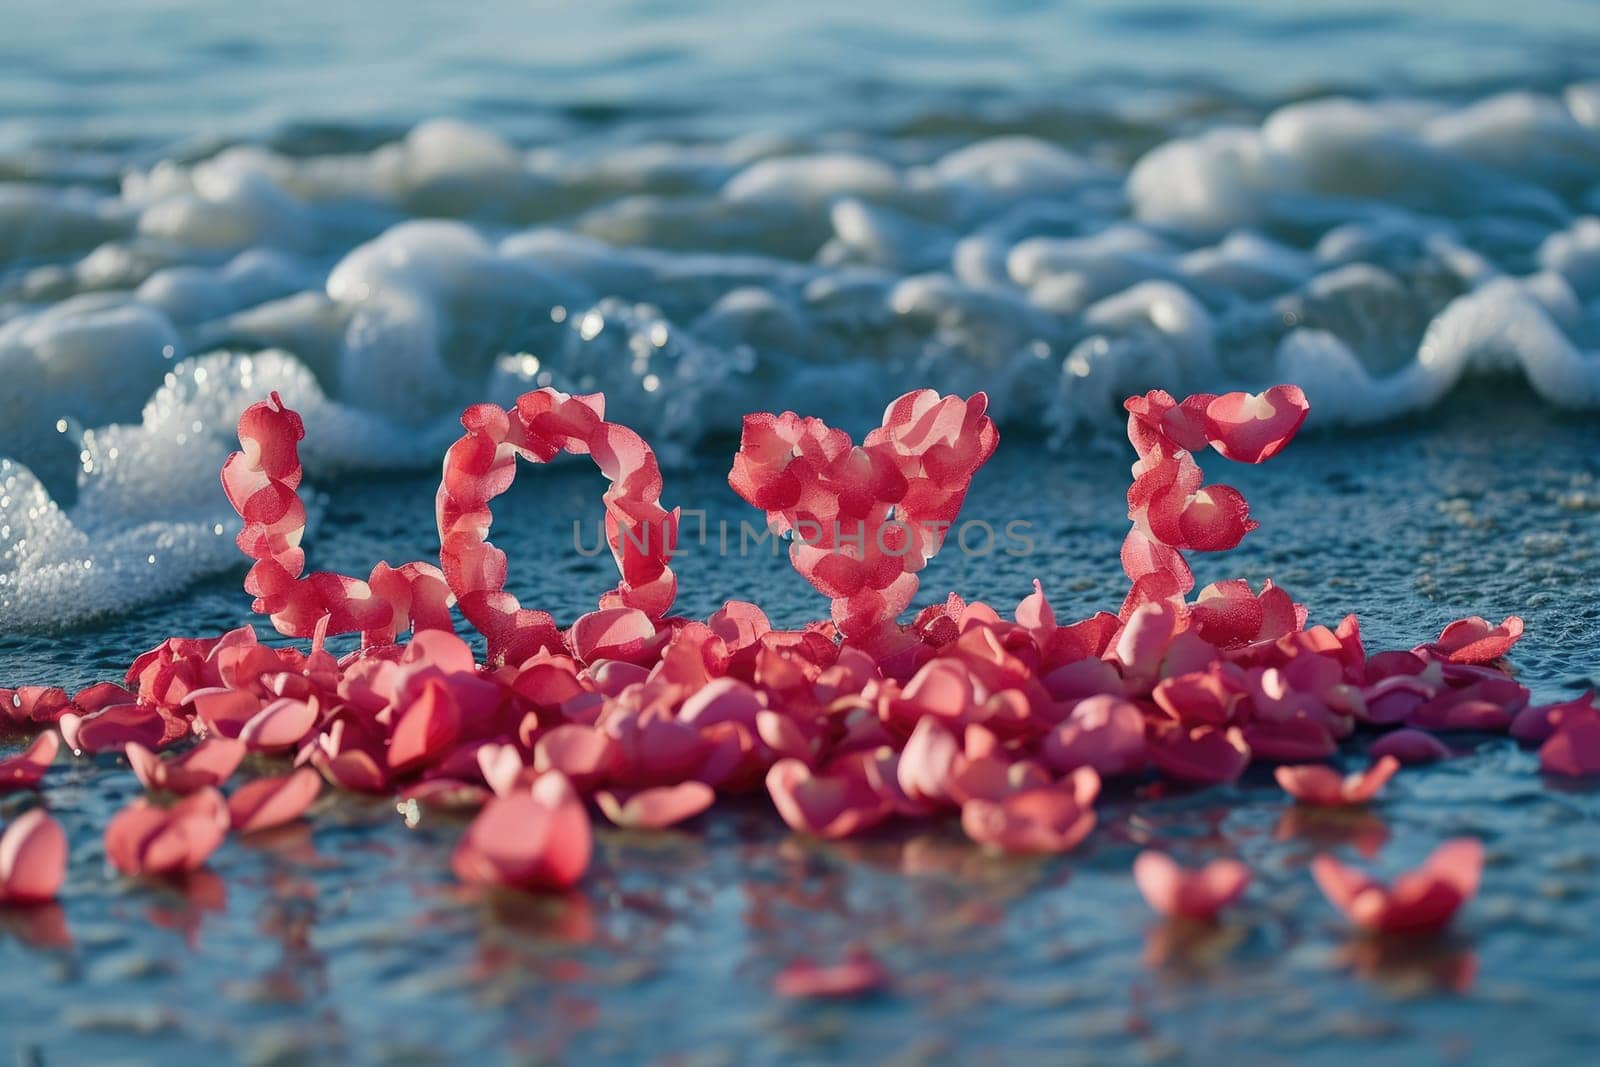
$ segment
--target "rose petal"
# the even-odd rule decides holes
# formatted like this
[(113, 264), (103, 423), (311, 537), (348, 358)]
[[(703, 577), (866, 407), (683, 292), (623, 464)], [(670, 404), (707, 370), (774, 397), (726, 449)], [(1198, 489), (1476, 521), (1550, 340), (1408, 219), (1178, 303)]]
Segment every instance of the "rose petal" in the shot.
[(0, 905), (38, 905), (55, 899), (64, 880), (68, 854), (67, 840), (61, 827), (44, 809), (34, 808), (12, 821), (0, 835)]
[(174, 875), (198, 869), (223, 841), (229, 827), (228, 807), (220, 793), (212, 788), (204, 788), (164, 810), (143, 799), (136, 800), (113, 817), (105, 832), (105, 845), (108, 858), (118, 870), (131, 875)]
[(1409, 728), (1402, 728), (1385, 734), (1371, 746), (1370, 752), (1372, 756), (1380, 758), (1393, 756), (1402, 764), (1415, 764), (1431, 762), (1451, 757), (1451, 751), (1444, 743), (1425, 731)]
[(312, 804), (320, 792), (322, 783), (318, 774), (310, 768), (302, 768), (287, 775), (257, 779), (239, 788), (227, 799), (231, 826), (240, 833), (251, 833), (278, 827), (299, 818)]
[(53, 732), (45, 732), (38, 735), (23, 752), (0, 760), (0, 794), (12, 790), (36, 788), (58, 753), (60, 742), (59, 736)]
[(838, 965), (820, 966), (807, 959), (795, 960), (785, 967), (774, 979), (774, 990), (779, 996), (797, 999), (828, 999), (861, 997), (881, 991), (890, 984), (891, 978), (887, 970), (869, 953), (859, 950)]
[(637, 829), (662, 829), (690, 819), (708, 809), (715, 800), (715, 791), (697, 780), (672, 786), (653, 787), (626, 794), (608, 790), (599, 791), (595, 796), (595, 801), (610, 820), (618, 826)]
[(1232, 859), (1217, 859), (1196, 870), (1186, 870), (1164, 853), (1147, 849), (1136, 858), (1133, 870), (1137, 886), (1151, 908), (1161, 915), (1203, 922), (1212, 921), (1219, 911), (1239, 898), (1251, 883), (1251, 873), (1244, 864)]
[(490, 799), (465, 832), (452, 856), (452, 867), (460, 879), (468, 884), (534, 890), (562, 890), (575, 885), (587, 869), (593, 843), (588, 814), (568, 781), (556, 771), (543, 776), (526, 792)]

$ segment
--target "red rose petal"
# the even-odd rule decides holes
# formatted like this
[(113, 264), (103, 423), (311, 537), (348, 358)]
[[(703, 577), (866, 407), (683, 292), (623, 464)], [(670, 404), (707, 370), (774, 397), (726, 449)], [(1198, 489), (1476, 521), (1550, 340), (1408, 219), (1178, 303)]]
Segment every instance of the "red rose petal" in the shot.
[(21, 754), (0, 759), (0, 794), (12, 790), (36, 788), (58, 753), (60, 742), (58, 735), (52, 732), (41, 733)]

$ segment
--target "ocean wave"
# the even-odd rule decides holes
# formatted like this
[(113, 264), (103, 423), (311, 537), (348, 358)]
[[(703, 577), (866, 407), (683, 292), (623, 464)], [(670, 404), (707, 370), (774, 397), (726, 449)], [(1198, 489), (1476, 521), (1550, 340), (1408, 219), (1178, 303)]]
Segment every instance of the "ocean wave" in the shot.
[(1015, 132), (968, 141), (924, 135), (750, 136), (721, 142), (517, 147), (486, 128), (435, 120), (373, 150), (297, 154), (252, 144), (137, 167), (35, 152), (0, 162), (0, 304), (0, 632), (59, 625), (146, 601), (235, 562), (231, 514), (215, 480), (240, 409), (273, 388), (305, 415), (309, 475), (434, 465), (464, 404), (544, 385), (606, 393), (610, 416), (643, 432), (668, 464), (690, 462), (702, 437), (736, 430), (740, 412), (795, 407), (849, 427), (873, 423), (886, 400), (912, 386), (989, 393), (997, 420), (1066, 441), (1118, 420), (1120, 397), (1158, 385), (1177, 393), (1297, 382), (1312, 399), (1312, 426), (1360, 425), (1432, 408), (1469, 376), (1516, 375), (1555, 408), (1600, 408), (1600, 84), (1549, 95), (1513, 91), (1470, 103), (1325, 99), (1285, 105), (1251, 125), (1196, 127), (1175, 114), (1164, 139), (1146, 151), (1092, 139), (1066, 145)]

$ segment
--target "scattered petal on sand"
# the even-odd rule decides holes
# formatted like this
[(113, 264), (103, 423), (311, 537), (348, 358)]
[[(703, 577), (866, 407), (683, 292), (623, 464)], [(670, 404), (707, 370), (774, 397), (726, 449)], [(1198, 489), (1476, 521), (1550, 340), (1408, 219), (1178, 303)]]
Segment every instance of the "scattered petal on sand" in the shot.
[(1491, 626), (1484, 618), (1474, 616), (1451, 623), (1434, 643), (1426, 647), (1453, 663), (1464, 664), (1480, 664), (1492, 662), (1504, 656), (1523, 635), (1524, 623), (1520, 616), (1509, 616), (1496, 626)]

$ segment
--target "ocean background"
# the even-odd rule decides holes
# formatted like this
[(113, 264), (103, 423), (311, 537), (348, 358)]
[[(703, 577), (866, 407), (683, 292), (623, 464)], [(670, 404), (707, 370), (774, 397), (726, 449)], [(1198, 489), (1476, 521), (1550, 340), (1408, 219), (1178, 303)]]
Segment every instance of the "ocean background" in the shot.
[[(1003, 444), (973, 485), (966, 518), (1034, 523), (1038, 548), (1025, 558), (944, 553), (924, 574), (921, 604), (954, 591), (1009, 608), (1040, 578), (1064, 619), (1118, 605), (1128, 463), (1118, 406), (1126, 393), (1304, 385), (1314, 410), (1302, 439), (1267, 467), (1227, 470), (1264, 525), (1237, 551), (1199, 564), (1199, 580), (1273, 577), (1326, 624), (1357, 611), (1371, 647), (1411, 647), (1463, 614), (1529, 620), (1513, 661), (1539, 701), (1600, 684), (1600, 15), (1593, 3), (1035, 3), (1005, 0), (783, 5), (723, 2), (128, 4), (0, 1), (0, 545), (0, 684), (80, 685), (112, 676), (166, 635), (217, 633), (251, 620), (232, 514), (216, 480), (240, 409), (274, 388), (306, 416), (311, 565), (350, 572), (437, 554), (431, 494), (461, 406), (543, 385), (607, 393), (609, 414), (645, 434), (667, 464), (665, 503), (753, 520), (724, 483), (743, 412), (791, 408), (861, 432), (905, 389), (987, 390)], [(1571, 1062), (1597, 1041), (1600, 805), (1592, 788), (1556, 789), (1511, 741), (1466, 739), (1467, 758), (1402, 775), (1373, 819), (1298, 825), (1270, 777), (1178, 797), (1113, 795), (1088, 846), (1044, 864), (989, 861), (949, 827), (826, 847), (788, 836), (762, 800), (669, 835), (603, 834), (599, 876), (570, 898), (488, 910), (455, 900), (443, 860), (460, 826), (431, 814), (406, 831), (390, 804), (326, 801), (312, 827), (218, 853), (212, 881), (179, 895), (105, 873), (98, 833), (138, 784), (114, 759), (59, 765), (47, 788), (75, 848), (59, 937), (0, 916), (0, 1049), (26, 1062), (536, 1062), (566, 1058), (755, 1063), (834, 1059), (1256, 1062)], [(1377, 867), (1395, 871), (1463, 832), (1489, 843), (1484, 893), (1449, 942), (1393, 949), (1347, 938), (1303, 870), (1315, 848), (1387, 840)], [(570, 620), (613, 582), (608, 564), (572, 552), (572, 521), (594, 521), (604, 481), (586, 464), (522, 470), (494, 524), (519, 596)], [(1257, 905), (1201, 944), (1165, 945), (1126, 873), (1140, 842), (1174, 836), (1233, 849), (1258, 872)], [(675, 562), (688, 615), (746, 597), (789, 626), (823, 615), (824, 604), (782, 560), (689, 546)], [(867, 940), (900, 978), (890, 997), (822, 1009), (778, 1004), (770, 976), (797, 952), (832, 955)]]

